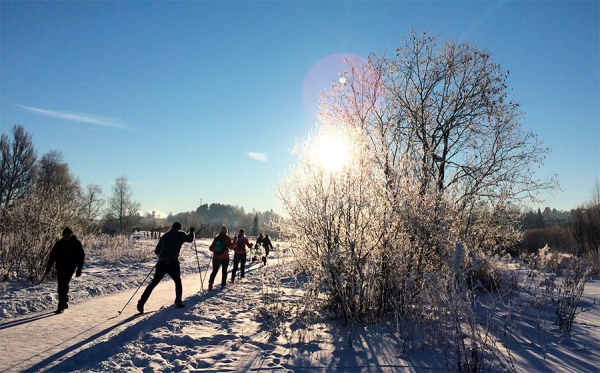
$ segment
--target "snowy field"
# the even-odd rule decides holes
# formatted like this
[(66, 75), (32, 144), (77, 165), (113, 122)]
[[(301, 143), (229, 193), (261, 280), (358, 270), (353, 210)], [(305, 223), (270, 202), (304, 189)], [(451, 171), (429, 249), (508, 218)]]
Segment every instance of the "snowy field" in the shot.
[[(444, 352), (430, 349), (402, 352), (402, 343), (389, 325), (358, 327), (350, 330), (327, 318), (316, 319), (308, 326), (284, 314), (277, 319), (265, 311), (264, 297), (277, 293), (276, 300), (289, 305), (298, 302), (302, 284), (291, 278), (282, 278), (277, 288), (267, 287), (265, 279), (272, 279), (282, 266), (290, 265), (284, 244), (274, 250), (267, 267), (254, 263), (247, 267), (246, 279), (222, 289), (217, 285), (211, 293), (201, 292), (201, 277), (198, 272), (198, 261), (190, 244), (184, 244), (182, 251), (182, 273), (185, 309), (174, 309), (174, 284), (168, 277), (155, 289), (146, 305), (147, 314), (136, 315), (135, 305), (141, 293), (137, 293), (122, 314), (118, 314), (156, 263), (152, 260), (137, 264), (103, 264), (92, 261), (85, 264), (82, 277), (72, 279), (69, 309), (59, 316), (53, 313), (57, 303), (55, 280), (48, 280), (39, 286), (10, 284), (0, 289), (0, 372), (34, 371), (39, 372), (152, 372), (175, 371), (242, 372), (248, 371), (305, 372), (406, 372), (453, 371), (456, 367), (447, 365)], [(514, 369), (519, 372), (598, 372), (600, 365), (600, 312), (597, 303), (600, 298), (600, 280), (587, 283), (581, 305), (588, 311), (577, 314), (570, 337), (561, 337), (553, 323), (552, 306), (524, 308), (515, 318), (514, 336), (510, 353)], [(198, 239), (199, 262), (204, 275), (210, 257), (209, 240)], [(528, 301), (528, 292), (516, 292), (511, 301), (515, 304)], [(141, 239), (136, 244), (151, 252), (156, 241)], [(346, 344), (349, 332), (353, 333), (353, 349)], [(498, 306), (499, 314), (512, 311)]]

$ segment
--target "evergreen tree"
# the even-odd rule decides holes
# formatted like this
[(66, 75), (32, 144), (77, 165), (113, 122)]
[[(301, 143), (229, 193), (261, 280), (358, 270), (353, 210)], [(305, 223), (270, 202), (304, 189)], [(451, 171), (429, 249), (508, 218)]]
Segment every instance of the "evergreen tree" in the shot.
[(252, 236), (258, 236), (259, 230), (259, 222), (258, 213), (254, 216), (252, 227), (250, 232)]

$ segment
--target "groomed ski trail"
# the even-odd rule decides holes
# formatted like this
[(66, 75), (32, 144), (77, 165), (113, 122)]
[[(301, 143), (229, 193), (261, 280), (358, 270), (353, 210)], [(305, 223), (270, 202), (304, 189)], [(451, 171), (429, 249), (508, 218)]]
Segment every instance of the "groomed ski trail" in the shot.
[[(54, 309), (8, 320), (0, 324), (0, 338), (3, 342), (0, 349), (0, 371), (5, 372), (38, 371), (48, 370), (76, 353), (125, 331), (131, 326), (151, 317), (177, 317), (170, 314), (185, 311), (174, 307), (175, 289), (174, 283), (167, 275), (164, 279), (154, 290), (145, 306), (147, 313), (137, 314), (136, 303), (145, 287), (150, 282), (149, 278), (121, 314), (118, 313), (132, 296), (134, 289), (69, 304), (69, 308), (59, 315), (54, 314)], [(203, 296), (199, 294), (200, 286), (199, 275), (195, 273), (182, 277), (184, 296), (184, 304), (189, 307), (202, 300)], [(76, 287), (75, 283), (70, 287)]]

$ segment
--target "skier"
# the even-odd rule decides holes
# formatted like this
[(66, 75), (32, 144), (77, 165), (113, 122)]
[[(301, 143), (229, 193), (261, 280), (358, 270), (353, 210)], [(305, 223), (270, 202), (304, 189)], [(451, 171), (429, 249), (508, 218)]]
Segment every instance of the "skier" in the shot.
[(269, 254), (269, 250), (273, 248), (273, 247), (268, 234), (267, 234), (262, 241), (262, 245), (265, 250), (265, 256), (262, 257), (263, 265), (266, 265), (266, 258)]
[(226, 287), (227, 269), (229, 262), (229, 250), (235, 249), (235, 244), (228, 235), (228, 230), (226, 225), (222, 225), (220, 232), (214, 239), (209, 248), (214, 254), (212, 259), (213, 269), (209, 278), (208, 291), (212, 291), (215, 278), (220, 267), (222, 271), (222, 275), (221, 286), (222, 288)]
[(55, 262), (56, 263), (57, 281), (57, 291), (59, 299), (58, 307), (55, 313), (59, 314), (68, 308), (68, 299), (69, 284), (74, 272), (76, 277), (80, 277), (82, 273), (82, 268), (85, 256), (81, 242), (77, 238), (69, 227), (65, 227), (62, 233), (62, 239), (56, 242), (52, 249), (47, 263), (45, 276), (49, 275)]
[(185, 306), (182, 302), (182, 284), (180, 274), (179, 252), (184, 242), (193, 242), (195, 238), (194, 232), (195, 228), (191, 227), (188, 234), (180, 230), (182, 227), (179, 222), (174, 222), (170, 231), (166, 232), (160, 239), (155, 249), (155, 253), (158, 257), (154, 277), (143, 293), (137, 304), (137, 309), (140, 313), (144, 313), (144, 305), (155, 287), (159, 284), (165, 274), (169, 274), (175, 283), (175, 291), (176, 295), (174, 304), (178, 308), (182, 308)]
[(234, 283), (236, 273), (238, 268), (238, 264), (240, 265), (240, 269), (241, 273), (240, 277), (243, 278), (245, 277), (246, 250), (246, 247), (252, 248), (252, 244), (250, 243), (248, 239), (245, 235), (245, 230), (240, 228), (239, 234), (235, 240), (236, 246), (234, 253), (234, 260), (231, 279), (231, 283)]
[(261, 249), (260, 249), (262, 241), (263, 241), (264, 237), (264, 236), (261, 232), (258, 237), (254, 248), (254, 252), (252, 258), (252, 262), (255, 262), (259, 260), (258, 257), (259, 257), (261, 253)]
[(260, 246), (264, 238), (264, 236), (261, 232), (257, 238), (256, 245)]

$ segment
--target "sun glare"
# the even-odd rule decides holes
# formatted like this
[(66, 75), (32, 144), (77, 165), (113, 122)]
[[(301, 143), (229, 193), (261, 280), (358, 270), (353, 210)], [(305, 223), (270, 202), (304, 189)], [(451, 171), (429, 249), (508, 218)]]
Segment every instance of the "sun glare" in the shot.
[(317, 147), (317, 156), (320, 164), (326, 171), (335, 172), (339, 171), (349, 162), (350, 154), (350, 147), (344, 135), (339, 133), (328, 132), (320, 135)]

